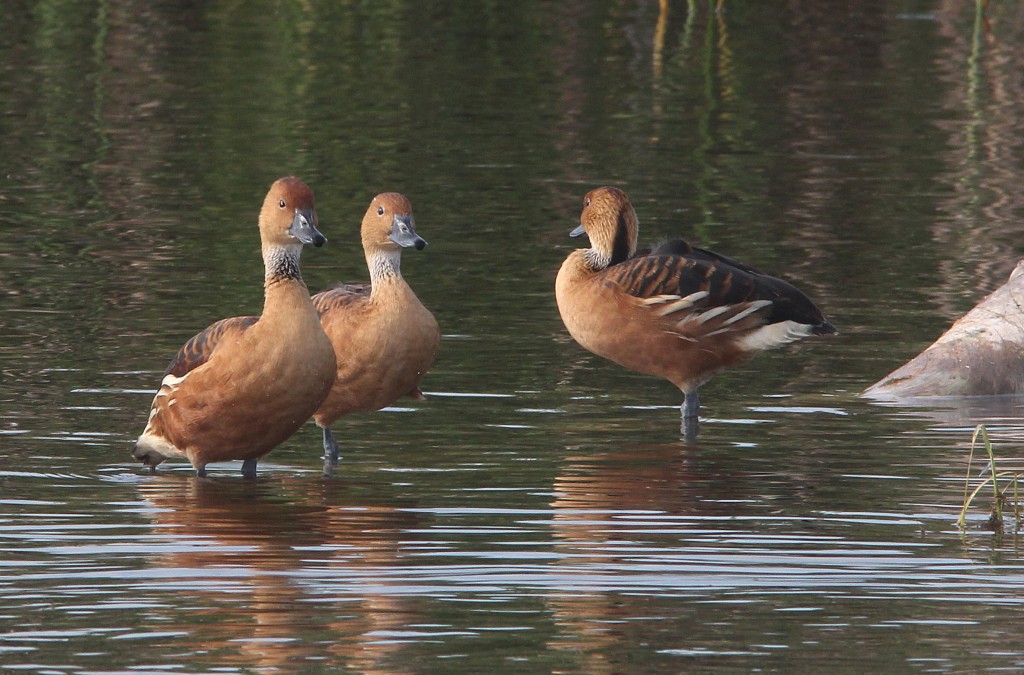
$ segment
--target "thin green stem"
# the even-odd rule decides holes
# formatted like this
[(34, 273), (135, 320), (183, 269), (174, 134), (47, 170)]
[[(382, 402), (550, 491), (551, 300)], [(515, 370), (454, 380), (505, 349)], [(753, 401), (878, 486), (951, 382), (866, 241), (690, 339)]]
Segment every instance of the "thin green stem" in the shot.
[(993, 448), (987, 434), (987, 428), (983, 425), (979, 425), (981, 431), (981, 435), (989, 460), (989, 469), (992, 477), (993, 493), (995, 502), (993, 508), (993, 521), (998, 524), (1003, 523), (1002, 510), (1002, 498), (998, 486), (998, 473), (996, 467)]

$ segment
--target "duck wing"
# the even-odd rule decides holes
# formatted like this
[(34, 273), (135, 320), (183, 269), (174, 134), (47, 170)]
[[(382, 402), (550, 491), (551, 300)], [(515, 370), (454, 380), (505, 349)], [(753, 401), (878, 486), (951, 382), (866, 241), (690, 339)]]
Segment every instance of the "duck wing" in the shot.
[(189, 373), (209, 361), (217, 346), (223, 342), (226, 336), (232, 335), (243, 332), (257, 322), (260, 317), (254, 316), (244, 316), (224, 319), (216, 322), (188, 340), (181, 348), (164, 373), (165, 377), (170, 374), (176, 378), (182, 378)]
[(337, 285), (312, 296), (312, 302), (320, 315), (351, 304), (369, 297), (372, 285), (363, 283), (347, 283)]
[(760, 271), (749, 265), (737, 260), (709, 250), (694, 247), (686, 241), (681, 239), (663, 241), (653, 247), (648, 255), (671, 255), (688, 257), (695, 260), (702, 260), (712, 263), (721, 263), (748, 273), (761, 275)]
[(774, 330), (751, 343), (753, 348), (762, 348), (791, 341), (809, 334), (835, 333), (835, 329), (805, 294), (786, 281), (758, 272), (755, 268), (710, 251), (695, 248), (680, 239), (658, 245), (649, 254), (635, 257), (608, 268), (605, 272), (605, 283), (614, 284), (665, 323), (665, 329), (686, 339), (695, 340), (723, 333), (748, 333), (759, 327), (777, 325)]

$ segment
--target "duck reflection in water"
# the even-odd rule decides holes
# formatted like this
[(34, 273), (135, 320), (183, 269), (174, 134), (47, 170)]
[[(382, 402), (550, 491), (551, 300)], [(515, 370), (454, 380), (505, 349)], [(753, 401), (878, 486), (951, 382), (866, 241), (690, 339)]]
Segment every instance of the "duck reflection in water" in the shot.
[(635, 210), (623, 190), (607, 186), (594, 189), (585, 196), (579, 225), (570, 236), (588, 235), (592, 248), (576, 250), (567, 257), (558, 274), (555, 289), (559, 312), (568, 331), (582, 347), (629, 369), (669, 380), (684, 393), (681, 427), (684, 437), (692, 441), (697, 435), (699, 406), (697, 389), (722, 368), (745, 362), (758, 352), (810, 336), (837, 332), (820, 311), (800, 290), (780, 279), (760, 273), (751, 266), (713, 252), (693, 247), (683, 240), (669, 240), (647, 251), (637, 253), (638, 222)]
[[(179, 601), (190, 609), (174, 615), (195, 617), (189, 624), (171, 628), (162, 623), (161, 630), (180, 630), (194, 636), (195, 660), (205, 652), (216, 654), (217, 663), (255, 671), (297, 668), (303, 664), (369, 673), (402, 673), (402, 667), (393, 662), (404, 645), (374, 637), (381, 632), (401, 630), (410, 620), (411, 609), (398, 591), (389, 592), (388, 570), (399, 561), (402, 533), (416, 526), (417, 515), (390, 505), (352, 500), (353, 486), (336, 481), (273, 479), (258, 482), (161, 476), (138, 485), (154, 523), (154, 537), (167, 537), (167, 545), (149, 562), (154, 576), (164, 586), (177, 582), (185, 588)], [(309, 601), (338, 603), (333, 620), (324, 625), (310, 623)]]
[[(675, 563), (663, 557), (667, 550), (678, 556), (680, 531), (701, 532), (719, 526), (707, 523), (727, 520), (737, 514), (737, 504), (756, 493), (758, 476), (735, 468), (733, 461), (709, 461), (695, 444), (625, 446), (619, 453), (603, 455), (583, 454), (567, 456), (554, 482), (552, 532), (558, 561), (552, 565), (556, 588), (562, 589), (548, 595), (547, 602), (558, 631), (548, 644), (551, 649), (575, 654), (579, 662), (578, 671), (600, 675), (630, 671), (629, 666), (616, 658), (638, 643), (656, 644), (659, 635), (672, 642), (686, 631), (652, 630), (650, 623), (636, 618), (658, 614), (658, 595), (680, 592), (669, 587), (681, 572), (665, 573)], [(642, 573), (639, 568), (661, 570), (665, 587), (651, 586), (651, 578), (659, 572)], [(645, 590), (621, 591), (639, 577), (645, 577)], [(679, 616), (672, 621), (686, 622), (687, 618)]]

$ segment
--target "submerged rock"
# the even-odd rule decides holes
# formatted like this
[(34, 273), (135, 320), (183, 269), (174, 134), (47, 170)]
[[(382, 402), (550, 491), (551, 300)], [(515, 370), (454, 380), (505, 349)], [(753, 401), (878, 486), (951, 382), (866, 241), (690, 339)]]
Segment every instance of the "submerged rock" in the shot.
[(956, 322), (936, 341), (916, 357), (863, 391), (862, 396), (878, 399), (894, 399), (945, 396), (986, 396), (1024, 393), (1024, 259), (1017, 264), (1006, 284), (992, 293)]

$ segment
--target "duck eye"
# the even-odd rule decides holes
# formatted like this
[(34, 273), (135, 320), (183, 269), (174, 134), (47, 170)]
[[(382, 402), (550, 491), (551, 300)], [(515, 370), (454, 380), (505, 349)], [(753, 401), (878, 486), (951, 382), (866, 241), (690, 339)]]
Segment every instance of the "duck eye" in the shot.
[(284, 208), (286, 207), (286, 203), (284, 199), (279, 199), (279, 206), (280, 208)]
[(378, 206), (377, 212), (379, 216), (384, 214), (384, 209), (382, 206)]
[(591, 202), (590, 198), (585, 198), (584, 203), (585, 207), (590, 206)]

